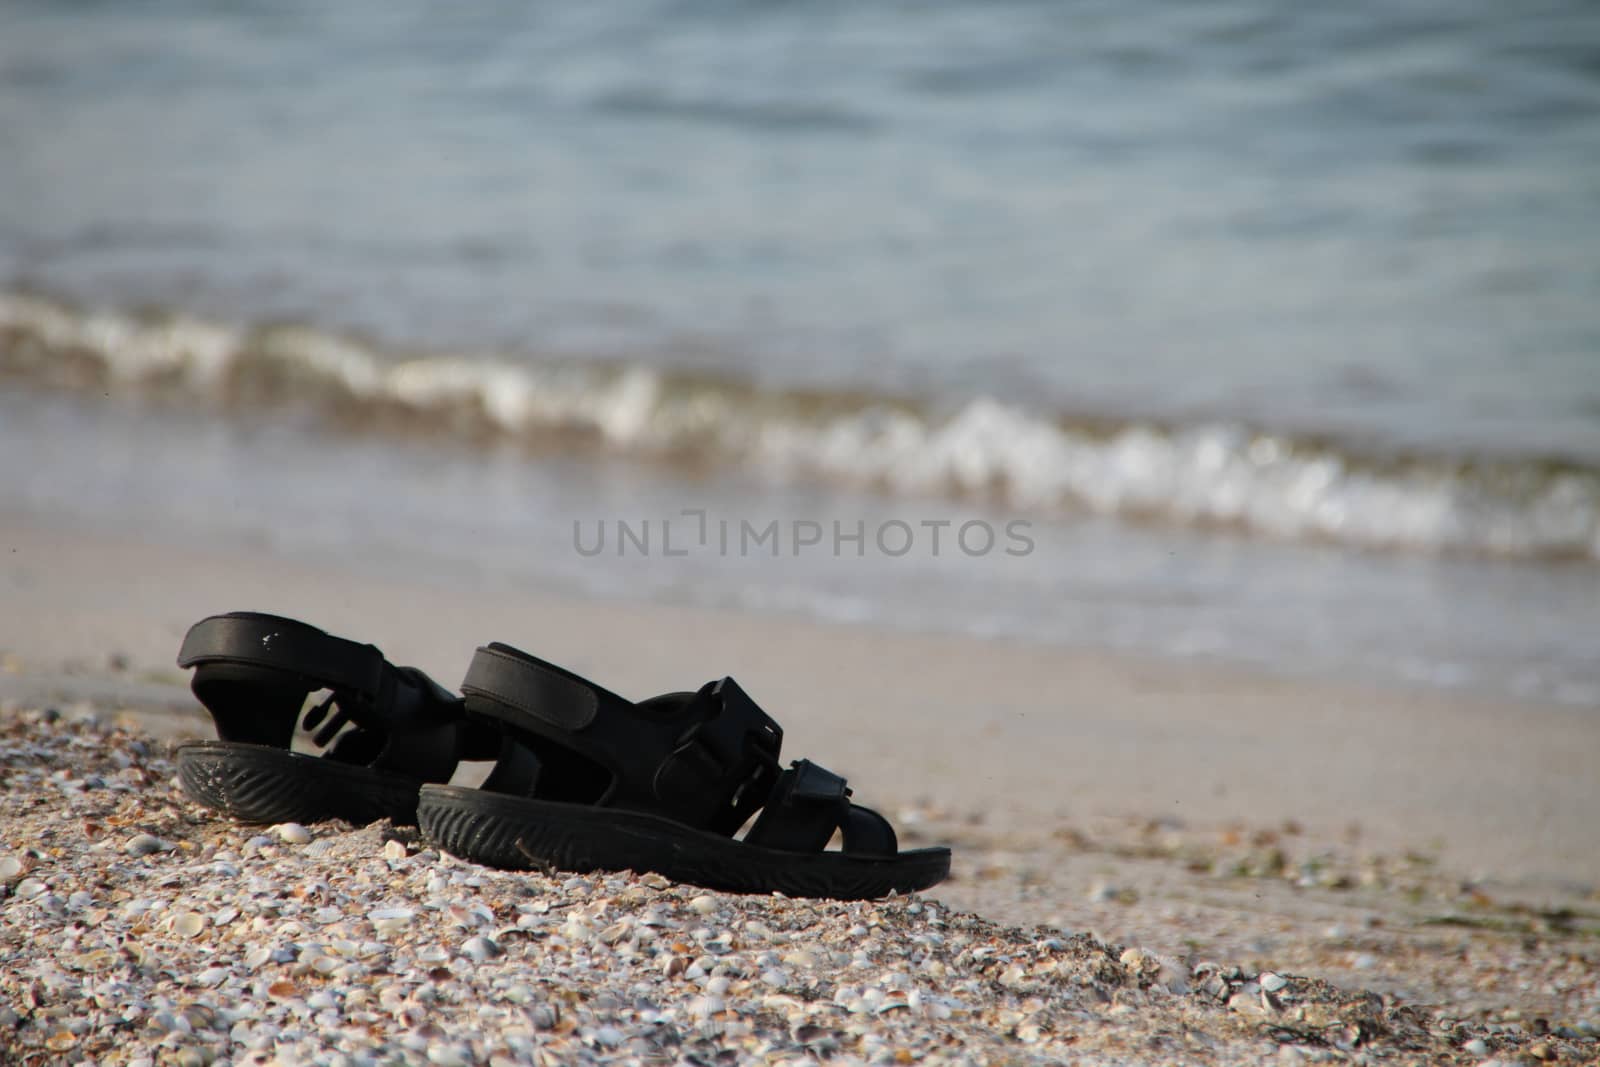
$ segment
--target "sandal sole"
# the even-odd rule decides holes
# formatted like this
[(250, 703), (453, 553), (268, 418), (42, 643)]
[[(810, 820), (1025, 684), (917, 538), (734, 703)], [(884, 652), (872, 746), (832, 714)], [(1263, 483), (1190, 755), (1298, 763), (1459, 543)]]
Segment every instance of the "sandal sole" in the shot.
[(360, 826), (386, 817), (398, 825), (415, 825), (420, 779), (272, 747), (232, 742), (209, 741), (182, 745), (176, 752), (179, 779), (184, 791), (197, 802), (246, 823), (317, 822), (336, 818)]
[(455, 856), (501, 869), (532, 870), (654, 872), (681, 882), (734, 893), (782, 893), (786, 896), (851, 900), (872, 899), (929, 888), (948, 877), (951, 853), (945, 848), (917, 849), (889, 858), (854, 856), (836, 852), (798, 853), (766, 849), (690, 828), (668, 819), (640, 812), (531, 800), (458, 787), (430, 785), (421, 790), (417, 815), (422, 833), (439, 848)]

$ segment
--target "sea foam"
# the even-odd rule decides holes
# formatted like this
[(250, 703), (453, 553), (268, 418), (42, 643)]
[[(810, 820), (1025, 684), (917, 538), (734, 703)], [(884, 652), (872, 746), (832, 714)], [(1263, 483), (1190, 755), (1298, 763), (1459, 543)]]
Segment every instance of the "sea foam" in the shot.
[(1329, 440), (1222, 421), (1170, 424), (1132, 418), (1072, 419), (983, 396), (936, 402), (903, 397), (761, 389), (736, 379), (676, 373), (634, 364), (521, 360), (497, 353), (403, 353), (309, 326), (236, 327), (185, 316), (82, 311), (40, 296), (0, 293), (0, 373), (16, 379), (109, 392), (167, 390), (210, 404), (327, 408), (347, 423), (366, 414), (385, 430), (441, 425), (536, 443), (551, 441), (646, 459), (725, 464), (762, 476), (832, 480), (896, 494), (982, 496), (1031, 512), (1084, 511), (1155, 523), (1233, 528), (1265, 536), (1364, 548), (1600, 561), (1600, 469), (1576, 461), (1370, 452)]

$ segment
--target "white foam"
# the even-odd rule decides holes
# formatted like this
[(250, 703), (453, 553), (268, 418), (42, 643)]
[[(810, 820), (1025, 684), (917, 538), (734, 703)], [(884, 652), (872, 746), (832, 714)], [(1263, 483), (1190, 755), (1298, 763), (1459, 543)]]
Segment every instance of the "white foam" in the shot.
[(296, 325), (249, 332), (180, 316), (152, 320), (114, 312), (80, 313), (45, 299), (0, 292), (0, 370), (36, 371), (38, 352), (87, 355), (101, 363), (111, 384), (132, 388), (157, 383), (217, 397), (238, 369), (265, 364), (313, 403), (320, 393), (431, 412), (471, 409), (508, 436), (578, 429), (624, 455), (690, 454), (785, 477), (799, 474), (910, 494), (991, 494), (1025, 510), (1076, 509), (1183, 525), (1223, 525), (1283, 539), (1312, 539), (1360, 547), (1600, 558), (1600, 470), (1446, 460), (1367, 462), (1320, 445), (1222, 422), (1170, 429), (1134, 421), (1109, 434), (1077, 427), (983, 396), (940, 416), (891, 402), (867, 403), (845, 397), (820, 407), (732, 382), (674, 380), (642, 366), (611, 367), (578, 363), (520, 363), (490, 354), (401, 358), (338, 335)]

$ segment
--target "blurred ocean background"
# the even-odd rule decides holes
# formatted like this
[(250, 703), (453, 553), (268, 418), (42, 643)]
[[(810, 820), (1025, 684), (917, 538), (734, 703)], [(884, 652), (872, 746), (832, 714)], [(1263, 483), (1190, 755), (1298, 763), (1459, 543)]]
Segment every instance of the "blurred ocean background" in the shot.
[[(0, 7), (0, 512), (184, 543), (215, 544), (478, 582), (780, 611), (867, 624), (944, 630), (1600, 706), (1600, 12), (1590, 0), (1358, 2), (1309, 9), (1256, 0), (1043, 3), (622, 2), (600, 5), (114, 4), (10, 0)], [(1027, 556), (865, 552), (582, 556), (573, 523), (670, 518), (689, 508), (737, 522), (1029, 521), (1036, 549)]]

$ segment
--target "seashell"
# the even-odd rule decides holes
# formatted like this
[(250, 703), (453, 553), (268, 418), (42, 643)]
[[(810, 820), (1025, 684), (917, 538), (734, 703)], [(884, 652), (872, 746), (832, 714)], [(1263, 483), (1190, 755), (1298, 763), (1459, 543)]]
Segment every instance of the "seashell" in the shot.
[(707, 1019), (725, 1010), (726, 1004), (722, 998), (714, 996), (701, 996), (693, 999), (689, 1004), (690, 1013), (694, 1018), (702, 1020)]
[(115, 954), (110, 951), (102, 949), (79, 954), (70, 959), (70, 963), (75, 969), (87, 971), (97, 971), (109, 966), (115, 962), (116, 958)]
[(1163, 964), (1157, 976), (1157, 981), (1160, 987), (1175, 995), (1180, 996), (1186, 995), (1190, 989), (1184, 969), (1179, 965), (1168, 962)]
[(807, 1022), (800, 1024), (793, 1029), (791, 1033), (794, 1040), (801, 1045), (814, 1045), (832, 1036), (828, 1028)]
[(286, 980), (280, 980), (270, 984), (267, 988), (268, 997), (279, 1000), (292, 999), (298, 995), (298, 988), (293, 982)]
[(620, 1029), (614, 1026), (607, 1025), (599, 1028), (591, 1035), (595, 1043), (604, 1048), (614, 1048), (624, 1043), (626, 1036)]
[(486, 937), (478, 936), (468, 940), (460, 948), (461, 954), (480, 963), (504, 954), (504, 950), (492, 940)]
[(271, 827), (269, 832), (276, 835), (279, 840), (287, 844), (305, 844), (311, 840), (311, 833), (306, 827), (298, 823), (290, 822)]
[(199, 935), (204, 929), (206, 925), (206, 918), (194, 912), (180, 912), (170, 918), (169, 927), (174, 934), (186, 938), (193, 938)]
[(12, 893), (17, 899), (24, 900), (33, 899), (47, 892), (48, 888), (45, 882), (37, 878), (25, 878), (16, 885)]
[(392, 839), (385, 842), (382, 853), (384, 859), (392, 861), (404, 860), (408, 853), (405, 845), (400, 841)]
[(716, 913), (719, 907), (716, 898), (710, 895), (698, 895), (689, 902), (689, 908), (696, 913), (702, 915), (710, 915)]
[(415, 916), (415, 912), (408, 908), (384, 908), (368, 912), (368, 918), (379, 933), (396, 933), (406, 928), (411, 922)]
[(22, 859), (14, 855), (0, 856), (0, 884), (10, 884), (20, 878), (25, 869)]
[(231, 972), (226, 967), (212, 967), (204, 970), (194, 977), (194, 983), (203, 987), (215, 987), (228, 978)]
[(1278, 992), (1289, 984), (1288, 980), (1281, 975), (1271, 972), (1263, 972), (1257, 979), (1262, 989), (1270, 993)]
[(1012, 964), (1003, 971), (998, 980), (1001, 986), (1010, 989), (1017, 990), (1029, 988), (1033, 985), (1027, 978), (1024, 970), (1020, 965)]
[(127, 854), (136, 857), (146, 856), (158, 852), (169, 851), (173, 848), (172, 844), (147, 833), (141, 833), (131, 838), (124, 844), (123, 849)]

